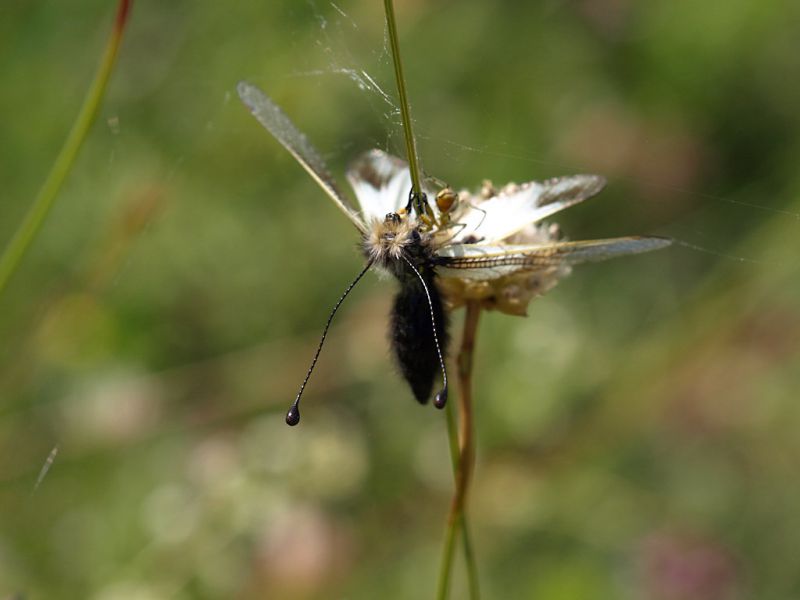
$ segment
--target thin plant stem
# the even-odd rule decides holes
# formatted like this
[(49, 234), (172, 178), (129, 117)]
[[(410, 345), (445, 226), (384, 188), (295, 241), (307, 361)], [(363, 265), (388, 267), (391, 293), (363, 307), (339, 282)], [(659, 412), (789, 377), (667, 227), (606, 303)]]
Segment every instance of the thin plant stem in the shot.
[(2, 293), (40, 229), (51, 209), (64, 181), (69, 173), (83, 143), (97, 115), (114, 66), (133, 0), (119, 0), (114, 26), (98, 69), (80, 110), (66, 139), (46, 179), (23, 221), (0, 257), (0, 293)]
[(422, 198), (422, 191), (416, 146), (411, 124), (410, 111), (402, 65), (393, 4), (393, 0), (384, 0), (387, 25), (399, 97), (402, 120), (408, 160), (412, 183), (412, 193), (417, 197)]
[[(471, 389), (472, 355), (480, 308), (476, 303), (468, 304), (461, 351), (459, 355), (459, 423), (457, 428), (451, 405), (446, 405), (446, 417), (452, 464), (456, 484), (449, 515), (438, 585), (437, 598), (444, 599), (448, 594), (456, 538), (461, 531), (468, 574), (470, 599), (475, 600), (479, 598), (477, 571), (465, 509), (465, 502), (474, 461)], [(393, 0), (383, 0), (399, 98), (408, 161), (412, 184), (411, 196), (419, 202), (415, 207), (419, 216), (427, 208), (422, 189), (418, 157), (412, 126), (400, 51)]]
[[(456, 536), (460, 527), (456, 526), (456, 522), (452, 520), (452, 505), (446, 528), (438, 579), (436, 600), (447, 600), (449, 593), (450, 581)], [(446, 421), (452, 468), (455, 481), (458, 481), (458, 473), (460, 469), (460, 455), (457, 424), (452, 403), (448, 403), (445, 407)]]
[(447, 425), (455, 483), (455, 488), (448, 517), (437, 589), (437, 600), (444, 600), (448, 598), (456, 538), (460, 530), (465, 557), (468, 579), (469, 597), (473, 600), (479, 599), (479, 584), (476, 564), (469, 531), (466, 507), (471, 477), (474, 465), (474, 430), (472, 404), (472, 368), (475, 342), (481, 307), (476, 302), (469, 302), (467, 306), (461, 345), (457, 361), (458, 365), (459, 392), (458, 399), (458, 424), (456, 424), (452, 408), (448, 405), (446, 411)]
[[(455, 527), (450, 526), (452, 521), (448, 521), (439, 577), (437, 597), (443, 599), (448, 597), (456, 537), (460, 531), (468, 578), (470, 600), (476, 600), (480, 597), (477, 570), (468, 522), (466, 515), (462, 510)], [(448, 435), (451, 457), (451, 461), (454, 477), (458, 477), (460, 459), (461, 461), (458, 431), (458, 427), (452, 404), (447, 404), (445, 409)]]
[(480, 600), (480, 590), (477, 566), (472, 544), (471, 534), (468, 521), (464, 511), (460, 518), (460, 526), (462, 534), (462, 544), (465, 557), (465, 562), (468, 580), (469, 600)]

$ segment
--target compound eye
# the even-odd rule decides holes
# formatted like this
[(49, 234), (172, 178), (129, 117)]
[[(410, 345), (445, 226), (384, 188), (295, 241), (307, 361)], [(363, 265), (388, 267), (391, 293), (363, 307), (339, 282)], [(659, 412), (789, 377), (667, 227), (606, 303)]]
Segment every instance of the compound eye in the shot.
[(385, 223), (399, 224), (401, 220), (400, 216), (396, 213), (387, 213), (385, 217)]
[(412, 241), (416, 243), (420, 242), (421, 238), (421, 235), (416, 229), (411, 232)]

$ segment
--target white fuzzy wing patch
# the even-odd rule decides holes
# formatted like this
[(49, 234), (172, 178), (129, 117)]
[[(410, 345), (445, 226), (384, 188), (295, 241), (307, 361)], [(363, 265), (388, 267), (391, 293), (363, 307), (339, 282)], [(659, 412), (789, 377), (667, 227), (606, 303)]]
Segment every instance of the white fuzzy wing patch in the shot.
[(602, 190), (606, 182), (603, 177), (595, 175), (575, 175), (551, 179), (543, 182), (531, 182), (502, 190), (496, 195), (475, 205), (468, 204), (462, 214), (456, 219), (463, 228), (455, 239), (456, 242), (469, 237), (488, 243), (504, 239), (523, 229), (526, 225), (538, 222), (566, 208), (581, 202)]
[(375, 148), (363, 154), (353, 162), (347, 172), (347, 178), (355, 193), (365, 222), (376, 220), (382, 221), (387, 213), (396, 212), (406, 205), (411, 187), (411, 178), (407, 162)]

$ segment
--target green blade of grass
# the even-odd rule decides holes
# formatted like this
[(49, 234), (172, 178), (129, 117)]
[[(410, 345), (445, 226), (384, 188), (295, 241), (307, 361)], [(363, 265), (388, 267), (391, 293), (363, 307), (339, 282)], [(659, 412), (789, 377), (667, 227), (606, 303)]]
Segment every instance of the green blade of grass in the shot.
[(81, 108), (65, 141), (45, 181), (25, 217), (0, 257), (0, 295), (4, 290), (10, 279), (17, 270), (22, 259), (35, 238), (50, 211), (63, 183), (68, 175), (96, 117), (107, 87), (116, 59), (133, 0), (120, 0), (118, 6), (113, 29), (100, 64)]
[(392, 0), (384, 0), (385, 12), (397, 87), (407, 153), (407, 157), (412, 183), (413, 194), (418, 198), (422, 198), (422, 190), (417, 151), (411, 123), (410, 111), (402, 65), (396, 22)]

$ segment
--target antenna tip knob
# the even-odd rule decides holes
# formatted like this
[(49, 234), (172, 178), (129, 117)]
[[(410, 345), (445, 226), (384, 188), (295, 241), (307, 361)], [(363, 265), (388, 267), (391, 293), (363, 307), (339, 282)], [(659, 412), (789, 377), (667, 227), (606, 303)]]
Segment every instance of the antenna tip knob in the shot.
[(287, 413), (285, 421), (290, 426), (296, 426), (300, 421), (300, 414), (298, 406), (292, 406)]
[(447, 387), (445, 387), (435, 395), (433, 405), (438, 409), (443, 409), (447, 403), (448, 391)]

